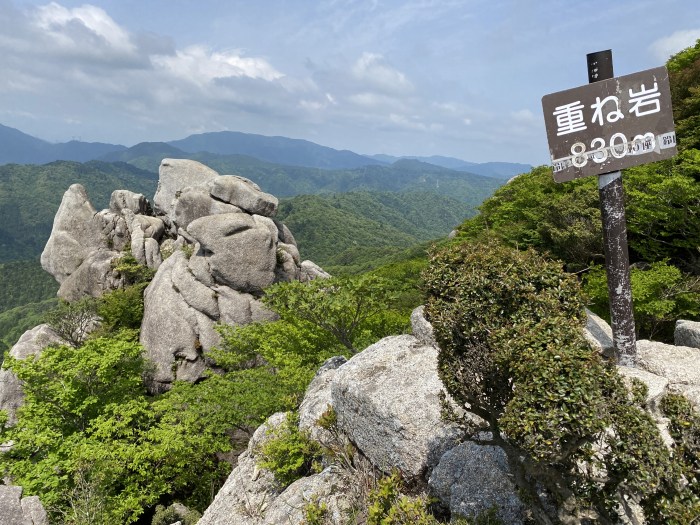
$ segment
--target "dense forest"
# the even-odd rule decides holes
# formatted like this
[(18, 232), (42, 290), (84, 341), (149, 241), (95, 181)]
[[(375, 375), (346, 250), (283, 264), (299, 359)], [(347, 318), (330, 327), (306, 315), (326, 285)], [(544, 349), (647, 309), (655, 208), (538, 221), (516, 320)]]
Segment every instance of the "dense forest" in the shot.
[[(669, 398), (664, 405), (679, 454), (667, 455), (652, 421), (640, 407), (639, 389), (630, 397), (616, 372), (582, 342), (580, 316), (586, 303), (605, 316), (606, 295), (596, 184), (592, 178), (556, 185), (548, 167), (539, 167), (508, 182), (481, 205), (478, 214), (460, 224), (456, 239), (440, 238), (427, 247), (429, 238), (458, 219), (468, 191), (440, 178), (440, 188), (456, 199), (453, 207), (422, 193), (361, 193), (305, 196), (281, 202), (280, 215), (298, 237), (300, 247), (345, 275), (310, 283), (279, 283), (266, 290), (263, 302), (281, 318), (277, 321), (240, 327), (220, 327), (223, 343), (210, 357), (220, 371), (197, 383), (178, 383), (166, 394), (148, 395), (144, 381), (149, 371), (137, 340), (148, 273), (133, 272), (140, 277), (127, 288), (73, 304), (62, 303), (46, 317), (57, 327), (80, 312), (100, 316), (101, 328), (71, 345), (48, 347), (37, 360), (7, 360), (5, 365), (25, 383), (26, 401), (15, 425), (1, 428), (0, 441), (15, 444), (0, 457), (0, 469), (29, 494), (39, 495), (54, 520), (69, 524), (157, 523), (163, 507), (177, 501), (202, 512), (232, 468), (230, 462), (259, 423), (276, 410), (294, 410), (319, 365), (331, 355), (351, 356), (383, 336), (408, 331), (410, 310), (426, 301), (440, 346), (440, 375), (449, 393), (488, 420), (496, 443), (508, 450), (523, 479), (533, 475), (528, 498), (540, 498), (534, 487), (544, 486), (572, 509), (583, 508), (602, 523), (617, 523), (618, 497), (637, 495), (651, 523), (688, 523), (700, 508), (700, 485), (698, 481), (700, 418), (682, 398)], [(680, 152), (677, 158), (624, 172), (635, 311), (639, 336), (668, 340), (676, 318), (700, 320), (700, 120), (700, 42), (668, 61)], [(377, 495), (394, 489), (385, 480), (377, 483), (369, 523), (439, 523), (424, 500), (382, 499)], [(273, 469), (287, 483), (311, 469), (309, 443), (297, 435), (280, 444)], [(43, 297), (51, 288), (40, 279), (24, 296), (2, 295), (6, 310)], [(583, 463), (610, 474), (606, 482), (572, 474)], [(399, 189), (399, 177), (376, 166), (361, 175), (368, 185), (382, 174)], [(22, 266), (2, 265), (3, 278), (24, 279)], [(413, 520), (400, 521), (394, 505), (411, 505)], [(329, 228), (318, 232), (311, 221), (320, 214)], [(589, 445), (602, 436), (609, 441), (597, 453)], [(337, 249), (357, 241), (360, 253)], [(549, 523), (545, 504), (535, 522)], [(498, 523), (491, 515), (473, 523)], [(19, 177), (22, 167), (5, 167)], [(48, 175), (36, 183), (48, 189)]]

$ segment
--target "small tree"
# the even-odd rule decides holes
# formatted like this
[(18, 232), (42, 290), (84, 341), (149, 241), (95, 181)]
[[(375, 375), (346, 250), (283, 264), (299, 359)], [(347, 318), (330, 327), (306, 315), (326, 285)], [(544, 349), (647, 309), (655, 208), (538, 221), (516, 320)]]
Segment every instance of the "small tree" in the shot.
[[(491, 432), (490, 443), (503, 447), (524, 499), (529, 502), (536, 522), (544, 524), (616, 523), (621, 514), (630, 514), (630, 501), (651, 507), (659, 491), (678, 482), (669, 454), (650, 416), (642, 408), (644, 394), (630, 395), (616, 371), (591, 349), (583, 337), (584, 306), (575, 277), (563, 272), (561, 263), (543, 258), (533, 250), (521, 252), (493, 243), (451, 245), (433, 254), (425, 279), (428, 296), (426, 315), (433, 324), (440, 349), (438, 360), (440, 378), (453, 399), (487, 421)], [(556, 506), (549, 505), (538, 487), (546, 488)]]
[(44, 320), (62, 339), (74, 347), (80, 346), (85, 340), (90, 332), (97, 327), (100, 319), (97, 310), (97, 300), (91, 297), (85, 297), (79, 300), (71, 302), (64, 301), (60, 301), (58, 306), (46, 314)]
[(355, 278), (345, 277), (325, 279), (317, 279), (309, 283), (294, 282), (277, 284), (267, 289), (263, 301), (284, 320), (296, 323), (300, 321), (307, 322), (331, 335), (353, 354), (358, 352), (358, 342), (370, 342), (397, 330), (404, 320), (390, 311), (388, 306), (392, 298), (387, 281), (379, 277), (366, 274)]

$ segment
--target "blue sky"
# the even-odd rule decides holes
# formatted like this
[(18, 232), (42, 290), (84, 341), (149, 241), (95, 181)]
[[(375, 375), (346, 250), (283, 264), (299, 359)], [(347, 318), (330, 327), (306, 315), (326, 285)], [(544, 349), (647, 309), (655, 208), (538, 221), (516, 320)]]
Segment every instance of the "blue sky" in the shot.
[(416, 155), (448, 155), (476, 162), (505, 161), (541, 164), (549, 160), (541, 106), (542, 95), (586, 84), (585, 53), (612, 48), (617, 76), (662, 65), (670, 55), (700, 39), (700, 0), (616, 0), (575, 2), (568, 0), (410, 0), (406, 1), (292, 0), (152, 0), (36, 1), (0, 0), (0, 123), (53, 142), (76, 139), (132, 145), (139, 142), (173, 140), (198, 132), (230, 130), (307, 139), (331, 147), (369, 154)]

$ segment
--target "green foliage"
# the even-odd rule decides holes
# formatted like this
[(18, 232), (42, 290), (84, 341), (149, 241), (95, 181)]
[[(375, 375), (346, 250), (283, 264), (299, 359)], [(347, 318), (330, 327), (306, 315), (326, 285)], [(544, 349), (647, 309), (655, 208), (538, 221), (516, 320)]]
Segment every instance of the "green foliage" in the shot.
[(304, 510), (304, 516), (302, 525), (325, 525), (328, 512), (326, 502), (310, 502), (305, 505)]
[(499, 189), (479, 207), (480, 214), (462, 224), (459, 229), (461, 235), (471, 239), (478, 239), (487, 231), (509, 245), (525, 248), (532, 247), (542, 252), (547, 251), (553, 256), (565, 261), (572, 270), (585, 268), (591, 260), (601, 260), (603, 256), (602, 229), (595, 181), (591, 178), (579, 179), (566, 184), (557, 184), (552, 180), (551, 167), (541, 166), (515, 178)]
[(428, 512), (427, 508), (429, 501), (423, 496), (412, 497), (402, 494), (403, 485), (397, 472), (377, 480), (376, 486), (370, 493), (368, 499), (368, 525), (438, 525), (437, 519)]
[(74, 347), (80, 346), (86, 339), (91, 330), (95, 327), (99, 320), (97, 309), (98, 304), (96, 299), (91, 297), (85, 297), (77, 301), (69, 302), (61, 300), (56, 308), (50, 311), (45, 314), (44, 320), (54, 331), (58, 335), (65, 341)]
[(118, 331), (122, 329), (139, 329), (143, 316), (143, 292), (148, 283), (144, 282), (124, 288), (110, 291), (102, 295), (98, 300), (96, 310), (101, 322), (101, 331), (109, 333)]
[(560, 504), (559, 512), (574, 518), (581, 512), (592, 513), (605, 523), (617, 520), (618, 498), (626, 495), (649, 501), (674, 477), (670, 457), (650, 416), (638, 406), (613, 367), (607, 366), (583, 338), (583, 304), (575, 277), (563, 272), (561, 263), (543, 258), (532, 250), (519, 252), (493, 242), (451, 245), (434, 253), (425, 276), (428, 299), (425, 313), (433, 325), (439, 346), (438, 371), (447, 391), (459, 405), (470, 404), (470, 410), (488, 422), (493, 444), (503, 447), (520, 488), (532, 502), (535, 513), (559, 520), (540, 500), (540, 494), (533, 487), (539, 483), (546, 487)]
[[(217, 366), (227, 371), (232, 383), (246, 382), (250, 381), (252, 390), (248, 393), (242, 391), (238, 398), (248, 407), (249, 413), (256, 415), (250, 426), (258, 424), (273, 412), (293, 408), (318, 368), (326, 359), (343, 352), (343, 348), (327, 334), (306, 323), (281, 320), (276, 322), (251, 324), (242, 327), (220, 326), (222, 337), (221, 349), (209, 352)], [(261, 387), (255, 387), (255, 382), (261, 382)]]
[(689, 273), (700, 274), (700, 254), (697, 249), (700, 244), (700, 219), (698, 215), (700, 208), (700, 151), (690, 149), (674, 161), (658, 162), (626, 170), (624, 176), (628, 235), (632, 262), (655, 262), (666, 258), (674, 265)]
[(131, 285), (139, 283), (149, 282), (155, 276), (155, 270), (141, 264), (137, 261), (130, 251), (125, 252), (118, 258), (113, 261), (113, 269), (120, 274), (128, 285)]
[(700, 517), (700, 478), (698, 474), (700, 470), (700, 416), (687, 399), (678, 394), (668, 394), (661, 399), (660, 408), (663, 414), (670, 419), (669, 431), (675, 443), (674, 456), (680, 473), (685, 479), (686, 485), (674, 484), (668, 484), (665, 491), (649, 502), (647, 511), (658, 523), (681, 524), (692, 523)]
[(452, 228), (473, 212), (470, 206), (448, 197), (427, 192), (387, 193), (372, 193), (367, 191), (328, 195), (307, 195), (281, 201), (278, 216), (293, 232), (304, 257), (313, 260), (332, 273), (352, 269), (353, 273), (366, 270), (416, 244), (447, 235)]
[[(665, 261), (660, 261), (651, 264), (631, 267), (631, 285), (634, 304), (636, 327), (639, 338), (659, 339), (672, 342), (676, 319), (697, 319), (700, 314), (700, 277), (683, 274), (679, 269)], [(607, 277), (604, 267), (594, 266), (585, 277), (585, 290), (592, 303), (593, 311), (605, 317), (609, 317), (609, 306), (607, 288)]]
[(387, 309), (392, 299), (388, 292), (388, 284), (386, 280), (370, 275), (365, 275), (355, 278), (342, 277), (327, 279), (317, 279), (308, 283), (294, 282), (277, 284), (268, 288), (263, 299), (264, 303), (280, 315), (283, 320), (295, 323), (304, 322), (325, 333), (329, 334), (353, 354), (366, 345), (386, 335), (400, 331), (406, 324), (406, 318)]
[(317, 442), (310, 439), (308, 434), (299, 430), (298, 414), (290, 412), (283, 424), (271, 430), (258, 451), (258, 466), (270, 470), (282, 485), (287, 486), (300, 478), (316, 472), (320, 472), (319, 464), (322, 453), (321, 447)]
[(692, 46), (678, 53), (669, 59), (667, 65), (669, 72), (671, 87), (672, 104), (677, 134), (679, 138), (679, 149), (700, 149), (700, 40)]

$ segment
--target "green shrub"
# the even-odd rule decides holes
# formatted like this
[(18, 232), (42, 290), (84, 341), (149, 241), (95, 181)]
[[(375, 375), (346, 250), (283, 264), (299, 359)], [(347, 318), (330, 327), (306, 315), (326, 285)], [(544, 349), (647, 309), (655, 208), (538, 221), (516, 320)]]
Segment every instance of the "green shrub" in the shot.
[(155, 276), (155, 270), (143, 265), (138, 262), (129, 250), (125, 252), (118, 258), (113, 261), (112, 265), (113, 269), (121, 275), (127, 285), (150, 281)]
[(140, 329), (144, 309), (143, 298), (143, 292), (148, 283), (143, 282), (120, 289), (114, 290), (106, 293), (98, 300), (97, 307), (97, 312), (101, 320), (101, 331), (106, 333), (115, 332), (121, 329)]
[[(634, 401), (640, 399), (628, 391), (614, 368), (603, 361), (583, 338), (584, 305), (576, 278), (564, 272), (562, 264), (542, 257), (533, 250), (517, 251), (490, 241), (481, 243), (452, 245), (435, 252), (424, 277), (428, 294), (426, 315), (433, 325), (439, 346), (438, 371), (448, 393), (461, 407), (466, 405), (489, 424), (491, 443), (503, 447), (521, 492), (543, 523), (592, 516), (604, 523), (614, 523), (618, 518), (620, 496), (648, 502), (674, 478), (671, 460), (651, 417)], [(560, 505), (557, 512), (548, 507), (534, 488), (538, 484), (546, 488)]]
[(402, 494), (403, 485), (398, 473), (394, 472), (390, 476), (386, 476), (377, 480), (376, 487), (369, 493), (368, 502), (368, 512), (367, 525), (438, 525), (437, 519), (428, 511), (427, 507), (429, 502), (427, 498), (423, 496), (412, 497)]
[(325, 525), (328, 513), (328, 509), (325, 502), (310, 502), (305, 505), (304, 510), (304, 516), (302, 525)]
[(320, 471), (319, 464), (322, 451), (318, 443), (310, 439), (306, 433), (300, 431), (298, 427), (298, 414), (289, 413), (284, 424), (272, 430), (271, 435), (260, 447), (258, 465), (271, 471), (279, 482), (286, 486), (300, 478), (314, 472)]

